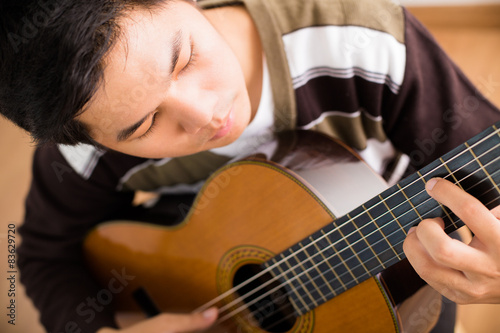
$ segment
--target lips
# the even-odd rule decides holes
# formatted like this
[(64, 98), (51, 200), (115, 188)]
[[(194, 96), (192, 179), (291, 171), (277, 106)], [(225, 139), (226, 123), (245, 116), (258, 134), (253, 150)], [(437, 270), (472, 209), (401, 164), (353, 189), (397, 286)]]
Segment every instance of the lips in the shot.
[(216, 140), (225, 136), (230, 132), (233, 125), (233, 109), (231, 109), (229, 113), (223, 121), (223, 125), (218, 129), (214, 136), (210, 139), (211, 141)]

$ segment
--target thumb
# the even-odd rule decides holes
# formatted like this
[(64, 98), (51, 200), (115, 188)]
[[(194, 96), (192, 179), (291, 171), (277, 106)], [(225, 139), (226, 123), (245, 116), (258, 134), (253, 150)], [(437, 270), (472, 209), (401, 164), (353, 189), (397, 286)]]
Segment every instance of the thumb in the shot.
[(216, 307), (212, 307), (202, 312), (189, 314), (193, 317), (193, 322), (197, 324), (198, 325), (196, 329), (202, 329), (207, 328), (212, 325), (213, 325), (216, 320), (218, 316), (218, 310)]
[(168, 329), (169, 331), (178, 332), (195, 331), (205, 329), (212, 325), (215, 321), (218, 315), (218, 310), (215, 308), (211, 308), (202, 312), (189, 314), (162, 314), (162, 322), (167, 324), (163, 327)]

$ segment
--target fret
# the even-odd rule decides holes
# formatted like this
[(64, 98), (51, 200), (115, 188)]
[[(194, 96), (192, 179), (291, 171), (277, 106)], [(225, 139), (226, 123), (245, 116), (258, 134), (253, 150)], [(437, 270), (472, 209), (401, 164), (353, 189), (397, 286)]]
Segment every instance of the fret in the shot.
[[(497, 127), (500, 123), (500, 122), (476, 136), (466, 142), (470, 146), (475, 150), (478, 155), (482, 155), (483, 153), (491, 148), (495, 148), (498, 149), (500, 135)], [(457, 154), (449, 154), (454, 152), (453, 151), (447, 154), (453, 155)], [(499, 155), (493, 154), (497, 156)]]
[[(342, 234), (345, 235), (345, 241), (350, 245), (349, 252), (353, 252), (355, 256), (349, 262), (353, 273), (358, 277), (358, 281), (368, 276), (372, 276), (371, 271), (380, 267), (380, 263), (376, 258), (374, 253), (368, 248), (362, 238), (364, 238), (362, 235), (360, 236), (359, 228), (358, 228), (346, 215), (336, 221)], [(338, 241), (329, 236), (329, 238), (335, 244)], [(337, 236), (341, 237), (340, 232)], [(362, 265), (358, 263), (362, 261)], [(366, 229), (365, 227), (360, 229)]]
[[(336, 249), (336, 254), (338, 258), (339, 258), (341, 263), (345, 268), (347, 273), (357, 282), (357, 278), (356, 277), (349, 266), (344, 258), (345, 257), (349, 257), (346, 255), (341, 255), (341, 252), (345, 251), (346, 248), (341, 245), (338, 244), (338, 241), (337, 243), (337, 247), (333, 244), (332, 243), (332, 247)], [(339, 247), (341, 249), (340, 251), (336, 248)], [(346, 282), (349, 283), (350, 281)]]
[(365, 206), (366, 205), (362, 205), (363, 209), (365, 209), (366, 212), (369, 217), (372, 221), (378, 231), (382, 236), (385, 241), (389, 246), (394, 253), (398, 258), (400, 261), (401, 259), (391, 243), (387, 238), (387, 237), (384, 233), (379, 225), (373, 217), (370, 212)]
[[(425, 183), (432, 178), (439, 177), (447, 179), (453, 182), (454, 178), (464, 189), (468, 187), (461, 181), (461, 177), (463, 165), (456, 159), (446, 159), (442, 157), (429, 165), (421, 169), (417, 174), (422, 185), (423, 191), (425, 191)], [(457, 229), (463, 225), (450, 210), (437, 201), (430, 198), (426, 192), (427, 202), (419, 207), (421, 212), (423, 212), (422, 217), (427, 218), (442, 217), (445, 223), (445, 231), (450, 232)], [(450, 227), (454, 230), (449, 230)]]
[[(367, 211), (367, 215), (374, 221), (374, 225), (378, 227), (379, 234), (383, 235), (384, 239), (380, 241), (388, 244), (390, 249), (393, 250), (401, 240), (402, 235), (404, 239), (405, 234), (402, 230), (399, 224), (394, 222), (394, 219), (385, 205), (386, 203), (380, 200), (380, 196), (378, 196), (373, 198), (367, 202), (361, 207), (365, 207)], [(394, 259), (398, 259), (396, 250)], [(386, 255), (390, 255), (390, 251), (389, 253)]]
[(392, 217), (393, 220), (396, 221), (397, 224), (402, 232), (403, 232), (405, 236), (406, 238), (407, 233), (405, 229), (403, 227), (398, 218), (397, 218), (392, 210), (387, 204), (384, 198), (380, 195), (378, 195), (378, 196)]
[[(332, 267), (332, 271), (336, 278), (335, 281), (338, 281), (341, 285), (344, 290), (344, 291), (348, 289), (347, 287), (337, 272), (334, 268), (337, 265), (333, 265), (330, 263), (330, 259), (333, 257), (327, 255), (326, 258), (328, 259), (327, 262), (330, 267)], [(321, 230), (321, 233), (326, 236), (323, 238), (329, 243), (329, 247), (327, 248), (332, 249), (332, 250), (335, 254), (336, 257), (336, 251), (334, 251), (334, 248), (332, 243), (323, 230)]]
[(414, 174), (380, 194), (378, 197), (382, 199), (384, 206), (390, 214), (386, 214), (388, 219), (392, 219), (393, 233), (388, 237), (398, 255), (391, 260), (397, 260), (397, 257), (403, 258), (405, 257), (402, 250), (402, 245), (409, 229), (420, 222), (430, 206), (434, 206), (429, 201), (422, 182), (416, 174)]
[(484, 171), (485, 167), (491, 164), (495, 164), (495, 160), (497, 159), (499, 155), (494, 153), (496, 148), (493, 142), (482, 142), (473, 146), (467, 143), (464, 144), (468, 153), (470, 154), (471, 162), (471, 166), (477, 171)]
[[(443, 159), (444, 158), (440, 158), (440, 160), (442, 164), (446, 169), (448, 173), (453, 179), (454, 183), (458, 186), (463, 190), (464, 190), (463, 186), (462, 185), (456, 177), (454, 173), (455, 172), (452, 172), (446, 163)], [(418, 171), (419, 176), (422, 178), (424, 177)], [(424, 181), (425, 183), (425, 180)]]
[(489, 188), (486, 183), (482, 183), (480, 186), (476, 186), (478, 180), (487, 178), (488, 170), (485, 174), (478, 161), (484, 166), (488, 164), (499, 155), (493, 153), (496, 145), (498, 141), (495, 143), (495, 134), (493, 133), (481, 135), (489, 138), (487, 140), (483, 140), (479, 137), (475, 137), (454, 150), (443, 157), (450, 169), (455, 170), (454, 174), (464, 189), (473, 189), (467, 191), (476, 197), (482, 193), (485, 189)]
[[(355, 275), (351, 268), (350, 273), (357, 283), (359, 279), (355, 276), (362, 276), (366, 273), (370, 273), (366, 267), (363, 262), (360, 258), (358, 254), (354, 249), (351, 244), (348, 237), (342, 232), (342, 228), (338, 227), (336, 223), (334, 221), (334, 224), (338, 230), (339, 233), (341, 237), (346, 243), (349, 249), (352, 254), (351, 258), (355, 257), (358, 261), (353, 263), (356, 265), (356, 266), (350, 266), (354, 267), (358, 266), (358, 262), (360, 264), (363, 269), (363, 271)], [(349, 229), (347, 230), (350, 232), (345, 234), (349, 235), (350, 233), (354, 233)], [(358, 241), (359, 239), (354, 237), (354, 241)], [(343, 221), (341, 221), (341, 225), (344, 225)]]
[[(305, 274), (308, 278), (309, 282), (311, 282), (314, 287), (321, 298), (326, 302), (327, 300), (323, 293), (322, 294), (321, 288), (319, 288), (315, 281), (316, 277), (314, 278), (310, 275), (314, 272), (310, 269), (313, 268), (319, 274), (316, 276), (322, 276), (322, 272), (320, 271), (319, 270), (318, 266), (314, 264), (313, 258), (314, 257), (309, 255), (308, 250), (300, 241), (298, 244), (303, 251), (299, 252), (299, 254), (302, 253), (307, 254), (308, 259), (304, 260), (300, 260), (302, 258), (297, 258), (299, 259), (299, 264)], [(307, 270), (303, 263), (309, 263), (312, 262), (311, 265), (308, 265)], [(315, 304), (317, 302), (314, 300), (318, 298), (314, 298), (313, 300)], [(300, 276), (305, 277), (303, 272)], [(313, 247), (309, 247), (309, 249), (314, 249)], [(307, 286), (307, 281), (306, 284)]]
[(473, 150), (468, 143), (465, 143), (465, 144), (469, 151), (473, 156), (475, 160), (487, 177), (493, 185), (497, 192), (498, 193), (500, 194), (500, 190), (498, 186), (492, 178), (492, 177), (481, 162), (480, 157), (479, 159)]
[(491, 177), (490, 181), (492, 180), (493, 183), (496, 190), (498, 187), (498, 183), (495, 182), (496, 176), (500, 171), (500, 150), (497, 157), (493, 160), (485, 163), (483, 162), (485, 170), (489, 175), (489, 177)]
[[(492, 163), (489, 165), (485, 165), (485, 168), (491, 170), (489, 173), (492, 179), (486, 178), (478, 181), (474, 186), (469, 192), (479, 199), (481, 202), (491, 209), (495, 207), (494, 202), (499, 199), (499, 193), (497, 189), (499, 185), (500, 181), (500, 169), (499, 165), (500, 161), (496, 161), (497, 164)], [(498, 152), (498, 156), (500, 156), (500, 151)], [(500, 160), (500, 157), (496, 158)], [(494, 184), (493, 186), (489, 184)]]
[[(315, 245), (322, 249), (321, 254), (326, 260), (322, 266), (325, 271), (324, 274), (328, 276), (328, 281), (330, 281), (330, 285), (335, 289), (340, 288), (346, 290), (350, 287), (346, 286), (352, 281), (348, 269), (340, 257), (339, 252), (343, 251), (342, 247), (344, 244), (340, 238), (339, 240), (340, 235), (335, 225), (333, 223), (328, 225), (329, 226), (313, 234), (310, 238), (315, 240)], [(339, 247), (338, 251), (335, 246)]]
[(397, 184), (397, 185), (399, 189), (406, 199), (407, 202), (411, 205), (412, 209), (417, 215), (421, 222), (423, 219), (422, 217), (416, 208), (403, 189), (400, 184)]
[(406, 198), (395, 184), (393, 187), (383, 192), (380, 197), (384, 198), (384, 204), (389, 207), (392, 215), (397, 218), (405, 234), (407, 233), (411, 226), (416, 225), (415, 221), (418, 220), (418, 216), (412, 208), (410, 204)]
[[(403, 258), (398, 251), (400, 244), (406, 237), (406, 232), (401, 224), (399, 219), (384, 199), (382, 195), (379, 195), (366, 203), (364, 206), (370, 207), (368, 210), (369, 215), (374, 220), (378, 230), (378, 234), (384, 237), (378, 241), (377, 247), (383, 250), (377, 250), (378, 257), (382, 258), (385, 266), (389, 266), (394, 263), (399, 261)], [(383, 244), (389, 245), (385, 250)]]
[[(324, 282), (325, 282), (324, 285), (329, 289), (331, 293), (335, 296), (337, 295), (336, 291), (332, 288), (331, 282), (334, 280), (328, 277), (329, 274), (334, 274), (335, 272), (335, 277), (338, 278), (333, 267), (332, 267), (323, 253), (322, 249), (318, 246), (318, 242), (317, 242), (311, 237), (309, 237), (310, 241), (315, 245), (316, 250), (321, 256), (320, 264), (318, 266), (321, 270), (321, 271), (320, 275)], [(321, 266), (329, 266), (325, 269), (321, 269)]]
[[(496, 159), (487, 163), (483, 163), (486, 170), (490, 176), (488, 180), (483, 180), (482, 183), (494, 184), (492, 188), (486, 186), (481, 192), (485, 194), (486, 196), (480, 199), (485, 204), (490, 202), (499, 196), (498, 190), (500, 181), (500, 150), (497, 153)], [(499, 144), (500, 146), (500, 141)]]
[[(463, 189), (467, 189), (474, 185), (476, 181), (474, 177), (470, 177), (470, 175), (477, 171), (474, 161), (473, 155), (469, 154), (465, 154), (466, 147), (465, 144), (461, 146), (460, 154), (448, 158), (444, 157), (441, 159), (446, 163), (442, 165), (447, 168), (446, 173), (449, 173), (448, 169), (452, 171), (453, 178), (458, 182)], [(441, 177), (446, 178), (444, 175), (438, 175)]]
[(402, 243), (406, 237), (407, 236), (407, 232), (400, 221), (395, 215), (393, 211), (388, 205), (381, 195), (379, 195), (379, 197), (383, 203), (385, 207), (390, 214), (390, 218), (397, 223), (391, 223), (399, 228), (396, 229), (398, 230), (393, 232), (391, 242), (396, 245), (393, 247), (395, 248), (397, 252), (399, 257), (403, 258), (404, 256), (405, 258), (404, 253), (402, 255)]
[[(345, 216), (343, 218), (336, 221), (327, 228), (323, 229), (326, 235), (325, 239), (331, 244), (327, 247), (332, 250), (332, 254), (327, 255), (328, 261), (336, 271), (345, 285), (349, 288), (349, 285), (360, 283), (358, 277), (362, 276), (366, 273), (359, 264), (356, 254), (352, 247), (349, 246), (350, 240), (358, 240), (351, 235), (350, 234), (349, 224)], [(313, 238), (318, 239), (323, 236), (322, 232), (313, 234)], [(352, 229), (352, 233), (356, 230)]]
[[(445, 206), (444, 206), (439, 202), (434, 200), (441, 208), (448, 218), (449, 222), (456, 228), (454, 229), (458, 229), (457, 225), (456, 225), (454, 220), (453, 220)], [(449, 174), (454, 178), (456, 184), (460, 184), (446, 164), (441, 158), (440, 161), (441, 160), (443, 165), (446, 169)], [(424, 187), (425, 189), (426, 181), (423, 175), (422, 175), (419, 170), (417, 173), (424, 184)]]
[(498, 159), (500, 155), (498, 151), (499, 142), (498, 137), (498, 133), (491, 133), (489, 140), (485, 141), (471, 140), (463, 145), (464, 154), (462, 154), (461, 158), (464, 164), (466, 161), (467, 174), (464, 174), (461, 182), (464, 188), (467, 188), (469, 193), (479, 199), (485, 204), (499, 194), (497, 182), (496, 183), (499, 162)]
[(378, 257), (377, 252), (375, 252), (371, 245), (361, 231), (361, 228), (357, 225), (355, 220), (349, 215), (351, 214), (347, 214), (347, 216), (357, 228), (357, 230), (362, 239), (366, 244), (373, 254), (374, 256), (378, 261), (380, 265), (381, 266), (385, 269), (386, 268), (384, 264), (380, 258)]
[(405, 257), (402, 245), (410, 228), (426, 218), (440, 216), (447, 222), (446, 233), (456, 229), (464, 224), (451, 210), (429, 197), (425, 190), (425, 186), (428, 180), (435, 177), (446, 178), (479, 199), (490, 208), (500, 203), (500, 179), (499, 160), (500, 134), (497, 129), (499, 123), (436, 160), (360, 206), (314, 233), (264, 264), (267, 268), (272, 266), (271, 273), (280, 279), (289, 293), (293, 305), (299, 315), (303, 314), (316, 306), (373, 276)]
[[(308, 310), (304, 312), (311, 310), (307, 304), (311, 304), (306, 302), (305, 297), (309, 297), (310, 300), (312, 300), (312, 295), (301, 295), (298, 290), (304, 290), (307, 294), (307, 290), (303, 287), (296, 274), (292, 272), (293, 270), (287, 259), (284, 257), (283, 253), (280, 254), (281, 258), (280, 261), (285, 263), (289, 268), (285, 270), (292, 275), (292, 278), (286, 278), (286, 281), (291, 281), (290, 289), (294, 294), (298, 300), (302, 303), (303, 307)], [(277, 264), (277, 267), (281, 276), (286, 276), (287, 273)], [(297, 306), (296, 302), (292, 302), (297, 312), (301, 311), (302, 308)], [(295, 299), (292, 297), (293, 301)]]
[[(289, 254), (287, 257), (286, 264), (289, 268), (289, 270), (294, 272), (294, 283), (298, 286), (295, 288), (299, 291), (302, 291), (302, 297), (304, 301), (311, 300), (307, 303), (309, 308), (313, 303), (315, 307), (320, 304), (316, 301), (320, 298), (320, 296), (317, 290), (313, 288), (311, 284), (311, 278), (308, 274), (308, 270), (303, 265), (304, 263), (309, 264), (309, 258), (304, 259), (305, 254), (299, 244), (296, 244), (293, 249), (289, 249)], [(311, 289), (307, 286), (311, 286)]]
[[(346, 216), (343, 216), (342, 218), (335, 221), (338, 231), (338, 236), (345, 242), (346, 250), (349, 254), (349, 260), (346, 260), (351, 268), (352, 272), (356, 276), (358, 281), (366, 276), (367, 271), (372, 263), (370, 262), (373, 261), (373, 265), (378, 266), (378, 263), (370, 252), (361, 238), (358, 228), (355, 223)], [(335, 240), (334, 244), (338, 244), (339, 240)], [(366, 228), (363, 225), (361, 232)]]

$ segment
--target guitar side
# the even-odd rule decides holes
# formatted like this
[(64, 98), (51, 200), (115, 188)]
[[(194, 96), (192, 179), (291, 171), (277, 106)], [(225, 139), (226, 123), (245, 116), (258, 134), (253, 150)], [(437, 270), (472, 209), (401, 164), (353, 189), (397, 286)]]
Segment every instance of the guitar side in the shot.
[[(114, 276), (112, 271), (123, 272), (133, 277), (124, 290), (114, 295), (116, 303), (123, 309), (134, 309), (131, 293), (138, 287), (144, 287), (162, 311), (189, 312), (201, 306), (230, 288), (235, 272), (240, 266), (250, 263), (261, 263), (332, 221), (333, 215), (313, 189), (308, 187), (302, 179), (276, 164), (262, 161), (241, 161), (218, 171), (203, 188), (184, 222), (173, 228), (128, 222), (110, 222), (101, 225), (88, 236), (84, 245), (87, 260), (103, 285), (108, 285)], [(398, 332), (399, 328), (393, 308), (381, 285), (376, 278), (371, 278), (321, 305), (297, 320), (290, 332)], [(239, 317), (230, 321), (229, 331), (234, 331), (235, 325), (244, 331), (262, 331)], [(335, 186), (335, 177), (331, 177), (331, 186)]]

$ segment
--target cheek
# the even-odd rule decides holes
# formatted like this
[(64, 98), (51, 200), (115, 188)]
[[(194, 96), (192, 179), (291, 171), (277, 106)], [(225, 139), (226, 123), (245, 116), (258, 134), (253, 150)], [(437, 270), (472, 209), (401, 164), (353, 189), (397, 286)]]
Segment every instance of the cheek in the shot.
[(213, 78), (232, 86), (234, 90), (236, 82), (240, 86), (243, 77), (241, 66), (235, 54), (229, 46), (219, 35), (210, 39), (207, 36), (205, 40), (214, 40), (217, 42), (205, 45), (199, 52), (201, 59), (202, 55), (208, 63), (211, 70), (211, 75), (215, 75)]
[[(231, 84), (233, 89), (237, 87), (241, 87), (245, 85), (243, 73), (240, 64), (236, 58), (233, 53), (228, 53), (223, 66), (224, 76), (226, 76), (227, 80)], [(222, 75), (219, 76), (222, 77)]]

